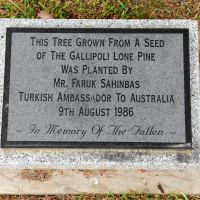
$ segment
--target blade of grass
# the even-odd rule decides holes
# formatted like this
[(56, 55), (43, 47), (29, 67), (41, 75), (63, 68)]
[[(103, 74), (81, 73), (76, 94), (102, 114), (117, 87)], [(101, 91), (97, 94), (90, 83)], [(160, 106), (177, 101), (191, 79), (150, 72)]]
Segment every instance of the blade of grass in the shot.
[(37, 3), (45, 10), (47, 10), (46, 6), (45, 6), (40, 2)]
[(181, 192), (181, 193), (184, 198), (184, 200), (189, 200), (185, 194)]
[(123, 8), (126, 10), (127, 10), (127, 8), (124, 3), (123, 3), (119, 0), (118, 1), (118, 2), (121, 6)]
[(11, 0), (8, 1), (12, 4), (19, 10), (23, 13), (24, 13), (24, 10), (23, 10), (19, 7), (17, 3), (16, 3)]

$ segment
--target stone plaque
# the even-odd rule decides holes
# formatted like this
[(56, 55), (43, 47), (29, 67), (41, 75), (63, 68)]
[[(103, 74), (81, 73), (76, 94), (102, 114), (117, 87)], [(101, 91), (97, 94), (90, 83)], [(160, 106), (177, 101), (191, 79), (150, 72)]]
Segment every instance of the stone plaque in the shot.
[(118, 147), (125, 148), (144, 147), (158, 148), (174, 147), (179, 144), (187, 146), (191, 144), (191, 116), (190, 93), (189, 44), (189, 36), (188, 29), (118, 29), (114, 28), (98, 29), (91, 28), (83, 29), (43, 28), (7, 28), (3, 110), (2, 131), (2, 147), (105, 147), (114, 148)]

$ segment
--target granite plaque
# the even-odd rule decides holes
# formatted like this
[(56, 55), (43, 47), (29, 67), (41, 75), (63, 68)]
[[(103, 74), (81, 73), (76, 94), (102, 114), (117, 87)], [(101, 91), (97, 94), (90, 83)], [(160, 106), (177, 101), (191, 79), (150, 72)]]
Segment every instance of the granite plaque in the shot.
[(187, 146), (191, 144), (191, 120), (190, 87), (189, 46), (189, 34), (188, 29), (123, 29), (109, 28), (103, 29), (85, 28), (68, 29), (58, 28), (7, 28), (6, 43), (6, 52), (2, 130), (2, 147), (76, 147), (129, 148), (142, 147), (161, 148), (174, 147), (180, 144)]

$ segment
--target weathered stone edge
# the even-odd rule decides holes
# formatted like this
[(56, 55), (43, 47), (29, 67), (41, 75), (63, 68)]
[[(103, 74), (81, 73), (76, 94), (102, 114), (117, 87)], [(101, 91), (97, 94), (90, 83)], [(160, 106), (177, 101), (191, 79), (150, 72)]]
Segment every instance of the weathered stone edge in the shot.
[(192, 111), (193, 143), (193, 150), (189, 151), (161, 150), (133, 150), (91, 149), (65, 149), (20, 149), (0, 150), (0, 167), (14, 168), (25, 168), (23, 167), (38, 168), (99, 168), (103, 167), (110, 168), (127, 168), (132, 167), (136, 168), (161, 169), (171, 169), (198, 168), (200, 165), (200, 129), (199, 125), (200, 120), (199, 113), (200, 109), (199, 92), (198, 49), (198, 44), (197, 40), (198, 34), (198, 28), (197, 21), (187, 20), (73, 20), (48, 20), (2, 19), (0, 21), (0, 71), (0, 107), (2, 107), (3, 81), (5, 49), (5, 31), (6, 27), (55, 27), (60, 28), (64, 27), (73, 28), (88, 27), (107, 28), (111, 27), (114, 28), (189, 28), (190, 37), (191, 67), (191, 89)]

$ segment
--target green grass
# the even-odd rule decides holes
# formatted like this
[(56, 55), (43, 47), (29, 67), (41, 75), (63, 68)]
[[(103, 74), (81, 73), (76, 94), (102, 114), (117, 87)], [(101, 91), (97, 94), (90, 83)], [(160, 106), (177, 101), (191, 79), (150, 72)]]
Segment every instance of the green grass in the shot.
[(41, 10), (45, 10), (55, 18), (66, 18), (99, 19), (153, 19), (157, 18), (166, 19), (193, 19), (200, 20), (200, 0), (86, 0), (22, 0), (0, 0), (0, 18), (38, 18), (38, 14)]
[(133, 192), (126, 194), (127, 193), (117, 194), (89, 194), (69, 195), (48, 195), (50, 196), (44, 195), (37, 196), (25, 195), (15, 195), (17, 196), (11, 195), (6, 195), (0, 196), (0, 200), (195, 200), (200, 199), (199, 195), (194, 196), (196, 195), (176, 194), (158, 194), (142, 193), (138, 193)]

